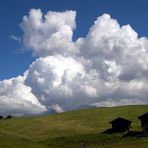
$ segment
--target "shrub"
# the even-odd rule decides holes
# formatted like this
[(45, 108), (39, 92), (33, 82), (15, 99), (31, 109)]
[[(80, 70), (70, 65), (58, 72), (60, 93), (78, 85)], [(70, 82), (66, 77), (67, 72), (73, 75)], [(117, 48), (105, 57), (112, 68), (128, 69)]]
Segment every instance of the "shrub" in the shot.
[(6, 119), (11, 119), (12, 117), (13, 116), (9, 115), (4, 118)]
[(0, 115), (0, 119), (3, 119), (3, 116)]

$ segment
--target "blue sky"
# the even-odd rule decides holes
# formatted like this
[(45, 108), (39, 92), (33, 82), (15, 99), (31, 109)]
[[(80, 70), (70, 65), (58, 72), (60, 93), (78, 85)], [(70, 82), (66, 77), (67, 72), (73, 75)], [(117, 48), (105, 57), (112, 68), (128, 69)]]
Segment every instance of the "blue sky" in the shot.
[[(1, 0), (0, 3), (0, 89), (0, 112), (3, 114), (23, 115), (24, 114), (36, 114), (52, 110), (55, 110), (57, 113), (70, 110), (76, 109), (84, 105), (97, 106), (95, 107), (106, 106), (131, 105), (136, 104), (148, 104), (148, 37), (148, 8), (148, 0)], [(22, 41), (15, 41), (22, 38)]]
[(31, 8), (39, 8), (45, 13), (50, 10), (52, 11), (77, 10), (77, 17), (76, 19), (77, 27), (74, 33), (74, 40), (82, 36), (82, 37), (86, 35), (90, 26), (93, 24), (97, 17), (105, 13), (109, 13), (113, 18), (117, 19), (120, 25), (129, 24), (131, 25), (133, 29), (137, 32), (139, 36), (148, 36), (148, 21), (147, 17), (148, 11), (147, 7), (148, 5), (148, 1), (146, 0), (106, 0), (45, 0), (47, 1), (39, 0), (0, 0), (0, 19), (1, 17), (0, 26), (0, 80), (11, 78), (23, 73), (29, 66), (35, 58), (30, 52), (22, 52), (20, 49), (24, 46), (13, 40), (9, 36), (14, 35), (22, 38), (22, 32), (19, 26), (20, 22), (22, 21), (22, 17), (27, 14)]

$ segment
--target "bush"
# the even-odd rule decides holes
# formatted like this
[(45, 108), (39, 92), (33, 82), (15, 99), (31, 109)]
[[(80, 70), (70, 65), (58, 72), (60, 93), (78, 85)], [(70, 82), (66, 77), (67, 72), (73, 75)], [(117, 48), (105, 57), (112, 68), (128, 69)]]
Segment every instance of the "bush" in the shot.
[(9, 115), (4, 118), (6, 119), (11, 119), (12, 117), (13, 116)]
[(0, 119), (3, 119), (3, 116), (0, 115)]

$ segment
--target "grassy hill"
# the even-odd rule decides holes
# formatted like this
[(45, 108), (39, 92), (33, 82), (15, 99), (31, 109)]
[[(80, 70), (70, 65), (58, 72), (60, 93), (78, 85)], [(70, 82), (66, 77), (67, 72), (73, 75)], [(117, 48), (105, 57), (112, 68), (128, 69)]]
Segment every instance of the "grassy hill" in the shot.
[(133, 121), (132, 126), (134, 131), (141, 131), (140, 125), (140, 121), (136, 117), (148, 111), (148, 105), (142, 105), (140, 106), (130, 106), (107, 108), (97, 108), (74, 111), (53, 115), (37, 117), (29, 117), (13, 118), (9, 120), (0, 120), (0, 148), (50, 148), (48, 147), (55, 148), (84, 148), (88, 147), (93, 148), (97, 147), (102, 148), (129, 148), (127, 147), (134, 148), (148, 148), (148, 137), (128, 137), (122, 138), (125, 133), (103, 134), (101, 133), (112, 126), (107, 123), (119, 116)]

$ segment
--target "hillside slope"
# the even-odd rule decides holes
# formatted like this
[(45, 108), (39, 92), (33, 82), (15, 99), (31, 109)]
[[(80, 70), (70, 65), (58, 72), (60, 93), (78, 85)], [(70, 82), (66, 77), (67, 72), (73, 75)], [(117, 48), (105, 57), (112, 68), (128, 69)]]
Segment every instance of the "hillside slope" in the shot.
[(97, 108), (74, 111), (53, 115), (36, 117), (27, 117), (15, 118), (8, 120), (0, 120), (0, 148), (50, 148), (48, 147), (55, 148), (63, 148), (65, 147), (70, 148), (74, 148), (78, 147), (82, 148), (89, 147), (101, 147), (106, 148), (104, 147), (122, 148), (126, 147), (135, 148), (148, 148), (148, 137), (128, 137), (122, 138), (125, 133), (105, 134), (101, 133), (111, 126), (107, 123), (117, 117), (122, 117), (133, 121), (132, 126), (134, 131), (141, 131), (140, 125), (140, 121), (136, 118), (140, 115), (148, 111), (148, 105), (141, 105), (139, 106), (130, 106), (107, 108)]

